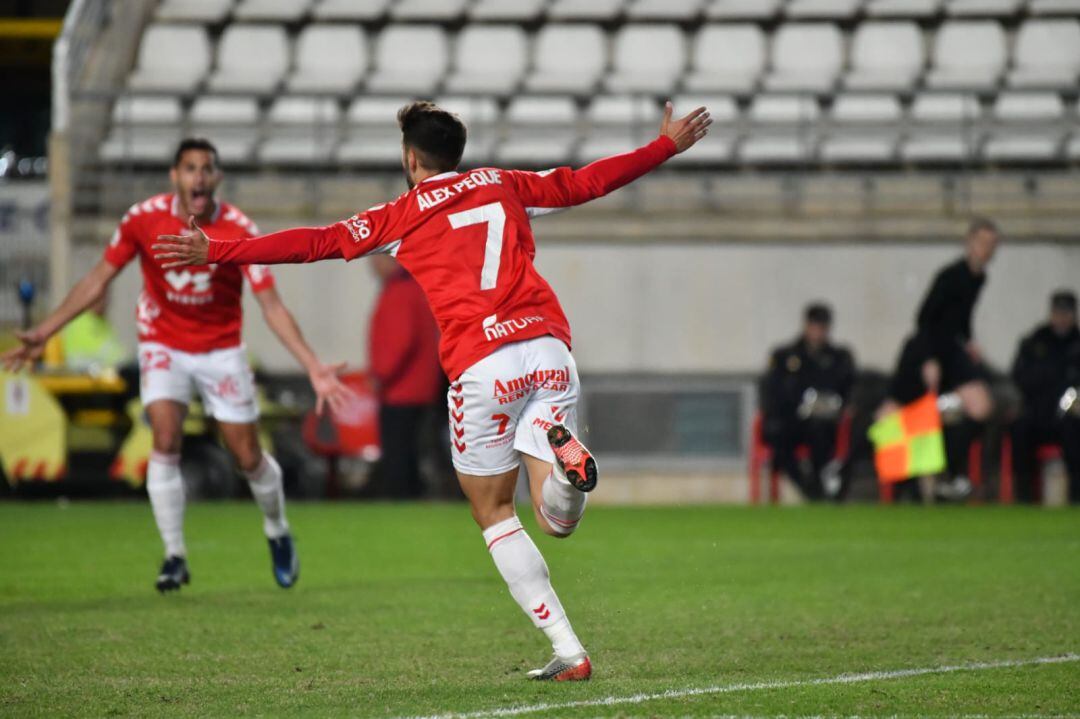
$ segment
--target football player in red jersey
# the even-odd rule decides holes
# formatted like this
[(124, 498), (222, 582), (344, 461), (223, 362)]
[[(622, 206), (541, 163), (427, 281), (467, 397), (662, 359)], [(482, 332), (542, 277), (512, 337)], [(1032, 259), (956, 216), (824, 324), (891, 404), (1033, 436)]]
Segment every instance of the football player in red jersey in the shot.
[(533, 265), (535, 246), (529, 218), (596, 199), (640, 177), (703, 138), (711, 121), (704, 107), (676, 121), (668, 103), (657, 139), (634, 151), (597, 161), (579, 170), (564, 167), (539, 173), (487, 168), (458, 173), (467, 133), (459, 118), (427, 102), (403, 107), (397, 116), (403, 135), (403, 164), (410, 190), (394, 200), (327, 227), (287, 230), (238, 243), (211, 239), (214, 230), (161, 236), (153, 251), (166, 268), (219, 263), (296, 263), (390, 253), (423, 287), (441, 331), (440, 359), (451, 382), (448, 398), (454, 465), (490, 554), (522, 611), (550, 638), (555, 656), (547, 665), (528, 674), (535, 679), (580, 680), (591, 677), (591, 663), (552, 587), (546, 563), (515, 514), (514, 491), (521, 461), (526, 466), (535, 518), (544, 533), (565, 538), (577, 527), (597, 478), (596, 461), (575, 435), (580, 381), (570, 350), (570, 327), (555, 294)]
[(155, 584), (159, 591), (173, 590), (190, 581), (183, 533), (184, 489), (179, 466), (183, 422), (194, 384), (208, 414), (216, 419), (224, 442), (250, 484), (251, 491), (264, 516), (264, 529), (269, 542), (275, 579), (281, 587), (290, 587), (298, 580), (299, 564), (285, 515), (281, 471), (274, 458), (260, 449), (257, 432), (258, 409), (252, 375), (241, 339), (243, 281), (247, 279), (271, 329), (308, 372), (320, 412), (324, 404), (340, 405), (348, 391), (337, 378), (338, 367), (323, 365), (308, 345), (276, 289), (269, 269), (255, 265), (204, 265), (177, 270), (162, 270), (151, 257), (150, 246), (160, 234), (184, 231), (186, 221), (193, 216), (219, 238), (232, 242), (257, 235), (256, 226), (238, 209), (214, 198), (221, 176), (215, 147), (205, 139), (186, 139), (178, 146), (170, 176), (175, 191), (134, 204), (125, 214), (99, 262), (73, 288), (58, 308), (37, 326), (18, 335), (22, 345), (0, 356), (3, 366), (13, 371), (41, 357), (47, 340), (103, 295), (116, 275), (138, 255), (145, 284), (135, 311), (139, 341), (140, 393), (153, 434), (153, 449), (147, 471), (147, 489), (166, 555)]

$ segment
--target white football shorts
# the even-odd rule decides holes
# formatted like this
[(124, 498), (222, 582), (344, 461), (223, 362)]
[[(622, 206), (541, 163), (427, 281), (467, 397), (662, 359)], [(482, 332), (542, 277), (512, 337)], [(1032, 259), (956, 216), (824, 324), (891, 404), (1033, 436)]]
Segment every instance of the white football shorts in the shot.
[(140, 396), (144, 407), (155, 401), (165, 399), (186, 405), (191, 401), (193, 385), (197, 388), (207, 414), (222, 422), (233, 423), (253, 423), (259, 416), (253, 373), (247, 360), (244, 345), (201, 353), (190, 353), (170, 348), (155, 342), (143, 342), (138, 345), (140, 376)]
[(512, 470), (519, 465), (519, 452), (553, 463), (554, 456), (547, 439), (547, 431), (555, 424), (563, 424), (576, 433), (580, 382), (574, 361), (567, 346), (550, 335), (505, 345), (469, 368), (449, 387), (448, 400), (453, 462), (457, 470), (468, 475), (489, 476)]

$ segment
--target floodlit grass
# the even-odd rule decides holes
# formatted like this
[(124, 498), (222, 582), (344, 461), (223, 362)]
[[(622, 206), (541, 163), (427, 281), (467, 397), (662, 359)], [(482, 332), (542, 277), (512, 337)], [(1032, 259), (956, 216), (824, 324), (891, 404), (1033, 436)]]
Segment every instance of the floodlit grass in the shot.
[[(464, 505), (293, 504), (289, 510), (303, 564), (300, 585), (286, 592), (274, 586), (257, 511), (252, 504), (200, 504), (188, 509), (187, 531), (193, 584), (178, 594), (159, 597), (151, 587), (161, 557), (148, 505), (129, 503), (0, 503), (0, 716), (394, 716), (475, 711), (722, 685), (830, 677), (840, 674), (1052, 656), (1080, 652), (1080, 512), (1013, 508), (830, 507), (793, 509), (695, 508), (675, 509), (591, 508), (577, 535), (562, 542), (531, 532), (550, 565), (556, 586), (595, 662), (593, 682), (573, 685), (531, 684), (522, 675), (548, 658), (548, 645), (511, 600)], [(1059, 715), (1080, 713), (1080, 661), (828, 685), (746, 690), (628, 704), (555, 709), (526, 716), (731, 715)]]

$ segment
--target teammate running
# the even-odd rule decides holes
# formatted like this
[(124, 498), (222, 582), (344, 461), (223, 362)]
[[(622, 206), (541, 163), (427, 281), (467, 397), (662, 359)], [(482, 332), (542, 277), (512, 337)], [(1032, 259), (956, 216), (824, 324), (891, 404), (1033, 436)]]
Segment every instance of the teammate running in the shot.
[(152, 249), (165, 268), (216, 263), (296, 263), (390, 253), (412, 274), (424, 290), (441, 330), (441, 362), (451, 382), (448, 398), (455, 468), (489, 552), (519, 606), (553, 644), (554, 657), (545, 667), (529, 672), (531, 678), (547, 680), (587, 680), (591, 675), (591, 663), (551, 585), (546, 563), (516, 515), (513, 495), (521, 461), (525, 463), (536, 520), (543, 532), (555, 537), (571, 535), (583, 516), (587, 493), (597, 485), (597, 463), (576, 436), (579, 377), (571, 354), (569, 324), (552, 289), (534, 268), (535, 245), (528, 218), (593, 200), (624, 186), (703, 138), (711, 121), (703, 107), (676, 121), (668, 103), (658, 138), (635, 151), (601, 160), (575, 171), (567, 167), (537, 173), (486, 168), (457, 173), (466, 140), (466, 128), (457, 116), (424, 101), (404, 106), (397, 115), (403, 138), (403, 166), (410, 190), (394, 200), (327, 227), (291, 229), (242, 242), (211, 240), (206, 232), (162, 236)]
[(307, 371), (321, 411), (324, 404), (339, 405), (348, 391), (336, 376), (338, 368), (322, 364), (311, 350), (279, 295), (269, 269), (255, 265), (202, 265), (188, 269), (163, 271), (150, 257), (150, 244), (159, 234), (184, 232), (186, 218), (194, 218), (223, 241), (238, 241), (258, 234), (255, 225), (239, 210), (214, 198), (221, 176), (215, 147), (205, 139), (187, 139), (179, 144), (169, 176), (175, 192), (152, 197), (131, 207), (123, 217), (102, 258), (72, 289), (57, 309), (32, 330), (17, 334), (23, 345), (0, 356), (3, 366), (13, 371), (41, 357), (47, 340), (106, 293), (109, 284), (132, 259), (139, 256), (144, 283), (136, 310), (141, 399), (153, 433), (153, 450), (148, 465), (146, 487), (166, 555), (155, 585), (161, 593), (190, 582), (183, 531), (185, 495), (180, 469), (182, 426), (194, 383), (208, 415), (215, 417), (225, 444), (235, 459), (264, 515), (264, 530), (269, 542), (274, 578), (281, 587), (290, 588), (299, 578), (299, 564), (285, 515), (281, 470), (274, 458), (260, 449), (257, 432), (258, 409), (252, 375), (241, 339), (243, 278), (249, 282), (269, 326)]

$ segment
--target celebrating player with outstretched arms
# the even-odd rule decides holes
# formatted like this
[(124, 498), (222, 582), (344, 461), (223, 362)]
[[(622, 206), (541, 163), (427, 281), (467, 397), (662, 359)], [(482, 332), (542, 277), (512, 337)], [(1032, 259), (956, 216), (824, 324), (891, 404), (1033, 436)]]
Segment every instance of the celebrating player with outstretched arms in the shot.
[(18, 335), (23, 345), (0, 356), (3, 366), (14, 371), (41, 356), (47, 340), (104, 294), (113, 278), (138, 255), (145, 283), (135, 311), (139, 340), (140, 395), (153, 433), (153, 449), (147, 472), (147, 489), (166, 555), (155, 585), (161, 591), (174, 590), (190, 580), (183, 531), (185, 499), (179, 464), (183, 421), (194, 384), (201, 396), (207, 413), (217, 419), (224, 442), (238, 463), (264, 516), (264, 530), (269, 541), (275, 580), (283, 587), (293, 586), (298, 577), (299, 566), (285, 514), (281, 471), (274, 458), (260, 449), (256, 424), (258, 412), (252, 375), (241, 340), (241, 300), (244, 278), (249, 282), (269, 326), (307, 371), (317, 397), (317, 408), (340, 405), (348, 391), (337, 378), (337, 368), (320, 363), (277, 293), (270, 270), (253, 264), (223, 265), (204, 263), (182, 270), (163, 270), (151, 259), (150, 246), (160, 234), (182, 232), (188, 217), (196, 219), (223, 241), (233, 242), (256, 235), (255, 225), (237, 209), (214, 198), (221, 175), (214, 146), (204, 139), (187, 139), (180, 144), (169, 175), (175, 190), (133, 205), (123, 217), (100, 262), (77, 283), (58, 308), (33, 329)]
[(544, 533), (563, 538), (574, 532), (585, 510), (586, 495), (597, 483), (596, 461), (576, 436), (579, 378), (570, 350), (570, 326), (553, 291), (534, 266), (535, 246), (529, 218), (596, 199), (651, 171), (704, 136), (711, 121), (704, 107), (676, 121), (668, 103), (658, 137), (644, 147), (573, 170), (565, 167), (539, 173), (488, 168), (458, 173), (467, 131), (457, 116), (421, 101), (402, 108), (397, 117), (403, 134), (403, 167), (411, 189), (400, 197), (330, 226), (288, 230), (240, 242), (228, 242), (200, 230), (187, 235), (163, 233), (153, 250), (166, 269), (209, 263), (298, 263), (390, 252), (423, 287), (442, 332), (440, 358), (451, 383), (448, 402), (454, 465), (490, 554), (522, 611), (551, 639), (555, 657), (544, 667), (529, 673), (536, 679), (579, 680), (591, 676), (591, 663), (551, 585), (545, 561), (515, 514), (514, 491), (520, 463), (525, 462), (536, 520)]

